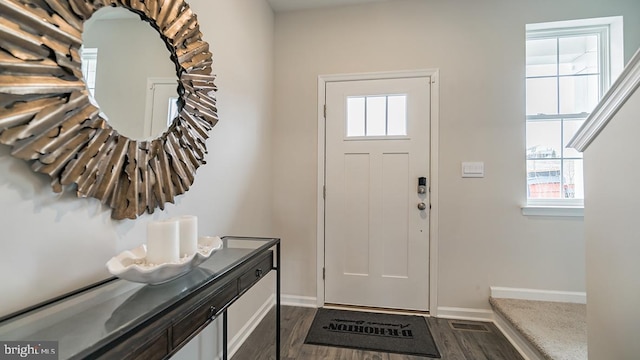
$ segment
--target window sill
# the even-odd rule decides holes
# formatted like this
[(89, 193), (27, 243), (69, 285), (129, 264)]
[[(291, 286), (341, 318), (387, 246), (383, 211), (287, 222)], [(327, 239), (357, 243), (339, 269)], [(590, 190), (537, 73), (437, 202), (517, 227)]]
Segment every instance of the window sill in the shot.
[(528, 206), (524, 206), (521, 208), (523, 216), (540, 216), (563, 217), (584, 217), (584, 206)]

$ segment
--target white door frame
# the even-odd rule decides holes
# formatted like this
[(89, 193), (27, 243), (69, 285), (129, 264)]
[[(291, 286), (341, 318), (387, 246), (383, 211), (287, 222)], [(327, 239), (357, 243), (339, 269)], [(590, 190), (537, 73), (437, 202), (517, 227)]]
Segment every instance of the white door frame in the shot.
[(418, 77), (431, 77), (430, 120), (430, 164), (429, 175), (431, 209), (430, 213), (429, 234), (430, 245), (429, 256), (430, 275), (429, 282), (429, 311), (432, 316), (437, 316), (438, 244), (438, 190), (439, 184), (438, 180), (439, 98), (439, 69), (434, 69), (386, 72), (318, 75), (318, 163), (317, 216), (317, 307), (323, 307), (325, 302), (325, 289), (323, 275), (325, 256), (325, 207), (324, 198), (325, 160), (325, 126), (324, 107), (326, 96), (326, 82), (347, 81)]
[[(145, 107), (144, 130), (145, 136), (151, 132), (153, 118), (152, 118), (154, 98), (154, 85), (175, 85), (177, 90), (178, 85), (178, 81), (176, 78), (160, 77), (147, 77), (146, 98)], [(176, 96), (178, 96), (177, 93), (176, 91)]]

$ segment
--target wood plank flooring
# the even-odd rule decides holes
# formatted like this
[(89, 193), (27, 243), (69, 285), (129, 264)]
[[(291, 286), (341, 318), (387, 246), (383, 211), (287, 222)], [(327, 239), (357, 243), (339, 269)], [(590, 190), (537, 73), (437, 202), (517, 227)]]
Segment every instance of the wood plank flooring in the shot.
[[(443, 360), (524, 360), (497, 328), (494, 324), (452, 320), (429, 317), (427, 321)], [(312, 360), (316, 359), (339, 360), (422, 360), (430, 358), (423, 357), (322, 346), (304, 344), (305, 337), (314, 317), (316, 309), (283, 306), (281, 321), (281, 360)], [(257, 327), (233, 357), (232, 360), (264, 360), (275, 359), (275, 312), (273, 309)], [(483, 324), (489, 331), (454, 330), (450, 325), (451, 321), (468, 324)]]

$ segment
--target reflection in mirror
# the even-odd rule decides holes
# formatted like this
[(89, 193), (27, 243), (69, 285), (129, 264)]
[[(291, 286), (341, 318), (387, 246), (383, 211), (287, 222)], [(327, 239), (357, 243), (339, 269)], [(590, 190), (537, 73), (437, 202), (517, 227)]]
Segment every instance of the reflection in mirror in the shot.
[[(30, 162), (33, 171), (50, 176), (53, 190), (58, 193), (74, 188), (78, 197), (94, 197), (112, 208), (112, 219), (134, 219), (145, 212), (151, 213), (188, 191), (194, 182), (196, 170), (205, 163), (206, 143), (209, 133), (218, 121), (215, 93), (217, 89), (211, 74), (212, 58), (208, 43), (202, 39), (196, 16), (184, 0), (148, 0), (131, 2), (123, 0), (23, 1), (8, 1), (0, 0), (0, 61), (5, 82), (0, 87), (0, 143), (11, 147), (11, 155)], [(91, 105), (81, 69), (82, 34), (86, 20), (106, 4), (132, 9), (154, 28), (161, 29), (161, 41), (156, 37), (147, 43), (165, 43), (176, 73), (171, 72), (179, 97), (179, 115), (166, 132), (150, 141), (133, 139), (121, 134), (99, 114), (99, 109)], [(120, 92), (138, 83), (132, 79), (144, 69), (154, 68), (167, 54), (151, 56), (151, 60), (136, 61), (140, 53), (148, 54), (150, 50), (135, 40), (138, 31), (127, 29), (125, 38), (115, 42), (136, 44), (128, 49), (106, 51), (128, 61), (107, 74), (107, 79), (122, 73), (128, 74), (124, 80), (118, 82)], [(111, 112), (126, 109), (124, 126), (139, 119), (141, 115), (133, 115), (134, 108), (124, 102), (133, 95), (127, 94)], [(101, 54), (105, 51), (97, 49), (96, 94), (99, 98)], [(107, 31), (96, 31), (100, 34), (120, 32), (125, 24)], [(111, 65), (112, 59), (103, 62)]]
[(170, 59), (170, 54), (157, 31), (148, 23), (141, 20), (138, 15), (122, 7), (106, 7), (97, 11), (85, 24), (83, 35), (83, 73), (89, 91), (93, 94), (102, 114), (119, 133), (132, 139), (139, 140), (152, 139), (161, 135), (177, 114), (177, 82), (175, 66)]

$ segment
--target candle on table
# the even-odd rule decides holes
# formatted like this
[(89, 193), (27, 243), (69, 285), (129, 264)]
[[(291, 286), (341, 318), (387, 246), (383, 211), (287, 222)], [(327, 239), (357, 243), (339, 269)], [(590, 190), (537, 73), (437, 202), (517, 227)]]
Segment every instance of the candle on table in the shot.
[(180, 248), (179, 235), (179, 225), (178, 221), (174, 219), (169, 220), (155, 221), (148, 223), (147, 230), (147, 254), (146, 259), (148, 263), (155, 264), (161, 264), (175, 262), (179, 261), (180, 256), (179, 253)]
[(193, 255), (197, 250), (198, 240), (198, 226), (197, 217), (192, 215), (186, 215), (178, 218), (179, 224), (179, 236), (180, 248), (179, 253), (181, 257)]

